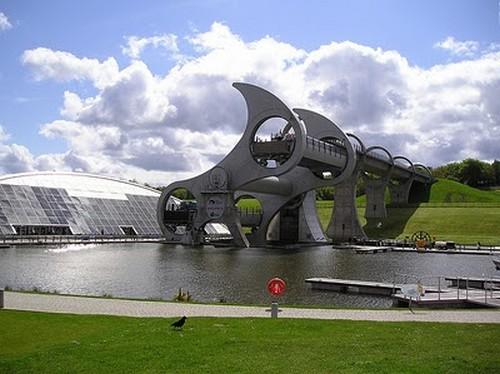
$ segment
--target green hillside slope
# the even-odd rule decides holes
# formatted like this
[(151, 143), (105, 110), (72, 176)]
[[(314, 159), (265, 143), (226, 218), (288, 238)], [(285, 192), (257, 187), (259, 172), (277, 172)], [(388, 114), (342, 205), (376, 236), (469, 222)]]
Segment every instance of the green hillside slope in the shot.
[[(496, 191), (485, 191), (476, 189), (451, 180), (440, 180), (432, 186), (429, 201), (418, 205), (406, 207), (387, 207), (388, 215), (386, 219), (379, 219), (368, 221), (363, 217), (367, 198), (363, 195), (357, 198), (358, 215), (365, 231), (370, 238), (404, 238), (422, 230), (427, 232), (438, 240), (451, 240), (461, 243), (500, 244), (500, 194)], [(320, 220), (325, 228), (328, 223), (333, 204), (329, 201), (321, 201), (317, 203)], [(389, 204), (389, 196), (387, 192), (386, 200)]]
[(432, 186), (429, 203), (496, 203), (500, 204), (500, 194), (495, 191), (483, 191), (451, 180), (441, 179)]

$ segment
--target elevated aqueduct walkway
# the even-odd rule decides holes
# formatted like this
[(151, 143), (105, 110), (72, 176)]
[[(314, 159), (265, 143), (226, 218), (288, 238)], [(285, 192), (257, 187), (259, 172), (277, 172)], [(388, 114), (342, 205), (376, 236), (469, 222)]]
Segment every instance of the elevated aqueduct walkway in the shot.
[[(343, 241), (353, 238), (367, 238), (358, 220), (355, 202), (357, 181), (360, 176), (365, 179), (367, 203), (365, 217), (370, 218), (385, 218), (387, 214), (384, 198), (386, 188), (390, 191), (392, 203), (404, 204), (417, 202), (428, 194), (433, 178), (428, 168), (403, 156), (393, 156), (390, 151), (380, 146), (366, 146), (355, 134), (347, 134), (331, 120), (313, 111), (302, 109), (290, 109), (277, 97), (260, 87), (243, 83), (233, 83), (234, 87), (242, 94), (246, 102), (248, 115), (246, 128), (239, 142), (227, 156), (210, 170), (194, 178), (170, 184), (163, 192), (160, 198), (157, 211), (158, 222), (167, 241), (187, 244), (201, 244), (206, 238), (206, 224), (222, 224), (230, 231), (227, 236), (235, 246), (265, 245), (268, 241), (278, 241), (287, 243), (310, 242)], [(335, 206), (325, 234), (317, 217), (314, 189), (327, 186), (335, 186)], [(258, 200), (262, 208), (258, 211), (239, 211), (235, 204), (240, 198), (249, 196)], [(186, 188), (197, 201), (179, 205), (172, 204), (171, 196), (179, 188)], [(266, 127), (273, 126), (277, 120), (283, 125), (273, 134), (266, 133)]]

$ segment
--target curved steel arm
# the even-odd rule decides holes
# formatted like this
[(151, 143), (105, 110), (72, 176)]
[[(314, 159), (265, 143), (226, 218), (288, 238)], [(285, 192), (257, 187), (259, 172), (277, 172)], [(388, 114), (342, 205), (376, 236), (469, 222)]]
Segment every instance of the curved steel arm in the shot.
[(401, 159), (407, 161), (410, 166), (412, 170), (413, 176), (416, 172), (416, 171), (414, 163), (406, 157), (404, 156), (399, 155), (394, 157), (393, 158), (394, 162), (395, 161), (399, 159)]
[(425, 170), (428, 174), (432, 181), (433, 177), (431, 170), (426, 166), (420, 163), (416, 163), (414, 164), (415, 168), (420, 168)]
[(391, 166), (394, 166), (394, 160), (392, 155), (385, 147), (381, 146), (371, 146), (367, 148), (365, 153), (366, 155), (371, 151), (377, 149), (381, 150), (388, 155)]
[(366, 148), (363, 142), (359, 137), (354, 134), (350, 133), (346, 133), (347, 136), (350, 137), (351, 137), (356, 140), (359, 144), (361, 148), (361, 151), (364, 155), (366, 152)]

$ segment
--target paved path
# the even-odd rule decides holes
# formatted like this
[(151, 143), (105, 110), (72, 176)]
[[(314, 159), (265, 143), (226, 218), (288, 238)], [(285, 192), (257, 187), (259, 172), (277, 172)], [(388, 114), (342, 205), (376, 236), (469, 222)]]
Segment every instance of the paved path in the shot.
[[(62, 313), (85, 314), (98, 314), (139, 317), (178, 317), (184, 315), (193, 317), (197, 316), (212, 317), (269, 317), (270, 313), (263, 307), (191, 304), (166, 302), (141, 301), (83, 297), (4, 292), (5, 309), (23, 310)], [(284, 307), (279, 316), (283, 318), (330, 319), (353, 320), (384, 321), (415, 321), (438, 322), (475, 323), (500, 323), (500, 311), (496, 310), (438, 310), (416, 310), (414, 315), (408, 309), (396, 310), (351, 310), (329, 309), (305, 309)]]

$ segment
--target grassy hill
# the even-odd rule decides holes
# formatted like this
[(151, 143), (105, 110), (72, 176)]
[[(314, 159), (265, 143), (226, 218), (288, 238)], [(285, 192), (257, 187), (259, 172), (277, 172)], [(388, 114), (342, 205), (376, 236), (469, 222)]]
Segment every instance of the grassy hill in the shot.
[[(427, 203), (420, 204), (421, 206), (442, 205), (469, 206), (474, 205), (478, 206), (487, 205), (496, 205), (500, 206), (500, 190), (481, 190), (450, 180), (442, 179), (434, 183)], [(357, 198), (357, 203), (358, 207), (364, 207), (366, 203), (366, 195), (362, 195)], [(390, 195), (388, 191), (386, 191), (385, 200), (388, 205), (390, 202)]]
[[(422, 230), (427, 232), (438, 240), (450, 240), (466, 244), (481, 242), (481, 244), (495, 244), (500, 245), (500, 191), (493, 190), (487, 191), (476, 189), (451, 180), (439, 180), (432, 187), (428, 202), (406, 207), (392, 207), (388, 204), (388, 217), (383, 220), (375, 220), (368, 223), (364, 217), (366, 199), (364, 195), (357, 198), (358, 215), (366, 233), (371, 238), (404, 238)], [(326, 228), (331, 216), (334, 201), (317, 201), (318, 214), (322, 225)], [(258, 207), (258, 203), (252, 199), (240, 201), (238, 205), (243, 208), (251, 208)], [(389, 194), (386, 192), (386, 202), (389, 203)], [(381, 221), (382, 226), (378, 227)]]
[(444, 180), (439, 180), (432, 186), (429, 203), (439, 203), (443, 204), (462, 203), (475, 203), (479, 204), (490, 203), (488, 204), (495, 203), (500, 207), (500, 194), (496, 191), (490, 191), (480, 190), (460, 183), (455, 181), (442, 179)]
[[(440, 180), (432, 186), (428, 202), (406, 207), (392, 207), (388, 205), (388, 217), (383, 220), (375, 220), (369, 223), (364, 217), (364, 213), (366, 201), (365, 196), (361, 196), (357, 199), (358, 213), (365, 231), (370, 238), (404, 238), (422, 230), (427, 232), (438, 240), (451, 240), (462, 243), (500, 244), (500, 194), (496, 191), (485, 191), (476, 189), (451, 180)], [(324, 211), (320, 215), (325, 226), (328, 222), (324, 219), (330, 214)], [(322, 201), (318, 208), (325, 210), (326, 204)], [(378, 227), (381, 221), (383, 227)], [(389, 195), (385, 198), (389, 202)]]

